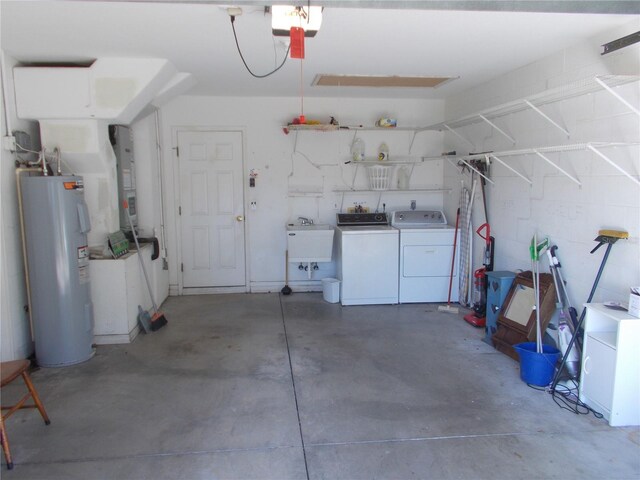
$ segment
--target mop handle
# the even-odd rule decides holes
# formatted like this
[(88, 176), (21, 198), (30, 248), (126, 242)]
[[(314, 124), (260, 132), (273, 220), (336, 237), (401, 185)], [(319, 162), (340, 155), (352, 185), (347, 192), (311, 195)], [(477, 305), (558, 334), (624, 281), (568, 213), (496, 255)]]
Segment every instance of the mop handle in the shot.
[[(586, 314), (586, 307), (584, 307), (581, 314), (578, 322), (576, 326), (574, 334), (573, 334), (562, 359), (560, 365), (557, 369), (551, 385), (551, 391), (554, 391), (560, 379), (561, 373), (567, 361), (569, 355), (573, 346), (576, 341), (585, 318)], [(586, 303), (590, 303), (593, 297), (606, 263), (613, 244), (612, 243), (608, 243), (595, 280), (591, 290), (590, 294)]]
[(142, 259), (138, 239), (133, 222), (129, 213), (128, 206), (128, 202), (125, 200), (123, 203), (124, 208), (131, 228), (140, 262), (143, 272), (152, 303), (154, 309), (154, 313), (158, 311), (158, 309), (152, 293), (150, 282), (147, 273), (146, 268)]
[(450, 304), (451, 300), (452, 287), (453, 273), (455, 265), (456, 248), (457, 242), (457, 236), (460, 214), (460, 208), (458, 208), (456, 216), (456, 223), (454, 233), (454, 240), (452, 258), (450, 278), (448, 296), (448, 305)]

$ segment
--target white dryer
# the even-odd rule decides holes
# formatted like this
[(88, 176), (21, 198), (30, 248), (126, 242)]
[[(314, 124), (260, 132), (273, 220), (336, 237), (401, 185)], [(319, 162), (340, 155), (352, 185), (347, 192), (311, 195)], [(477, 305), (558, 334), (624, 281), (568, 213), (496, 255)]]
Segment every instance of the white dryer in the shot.
[(398, 230), (388, 225), (387, 215), (383, 213), (377, 214), (338, 214), (335, 238), (335, 249), (337, 256), (337, 275), (341, 283), (341, 305), (398, 304)]
[[(454, 246), (455, 228), (447, 223), (444, 212), (435, 210), (411, 210), (393, 212), (391, 224), (400, 231), (399, 249), (399, 303), (442, 302), (447, 302)], [(458, 299), (457, 258), (457, 252), (454, 266), (451, 299)]]

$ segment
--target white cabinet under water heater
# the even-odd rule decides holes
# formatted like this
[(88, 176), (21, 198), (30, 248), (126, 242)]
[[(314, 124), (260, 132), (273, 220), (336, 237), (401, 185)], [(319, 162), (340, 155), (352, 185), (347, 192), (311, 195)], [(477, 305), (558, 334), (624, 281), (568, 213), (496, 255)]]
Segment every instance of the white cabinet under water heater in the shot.
[(89, 252), (86, 233), (90, 230), (90, 219), (84, 199), (82, 178), (75, 176), (24, 176), (21, 181), (28, 273), (31, 295), (31, 308), (36, 358), (39, 365), (45, 367), (54, 367), (76, 364), (91, 358), (93, 354), (93, 307), (90, 295)]

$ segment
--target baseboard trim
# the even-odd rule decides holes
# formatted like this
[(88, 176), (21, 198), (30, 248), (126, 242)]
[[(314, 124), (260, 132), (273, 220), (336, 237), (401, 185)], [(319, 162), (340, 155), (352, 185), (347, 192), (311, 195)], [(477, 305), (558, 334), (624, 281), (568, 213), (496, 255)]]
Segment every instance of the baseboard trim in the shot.
[[(284, 282), (268, 282), (251, 282), (248, 291), (246, 287), (209, 287), (187, 288), (182, 288), (182, 295), (197, 295), (218, 294), (241, 293), (279, 293), (284, 286)], [(289, 287), (295, 292), (323, 292), (321, 281), (317, 280), (310, 281), (297, 281), (289, 282)], [(180, 296), (179, 290), (178, 286), (169, 286), (169, 296)]]
[[(251, 293), (279, 293), (285, 285), (284, 282), (251, 282)], [(322, 285), (320, 281), (293, 281), (288, 284), (293, 292), (322, 292)]]
[(247, 287), (241, 286), (239, 287), (201, 287), (183, 288), (182, 295), (194, 295), (217, 294), (242, 293), (247, 293)]

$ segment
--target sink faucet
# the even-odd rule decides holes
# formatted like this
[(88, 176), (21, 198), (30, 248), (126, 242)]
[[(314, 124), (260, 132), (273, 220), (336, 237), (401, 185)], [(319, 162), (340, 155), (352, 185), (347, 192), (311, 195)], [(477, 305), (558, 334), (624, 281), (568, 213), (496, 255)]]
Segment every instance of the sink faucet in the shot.
[(297, 218), (301, 221), (301, 225), (311, 225), (313, 224), (313, 220), (305, 217), (299, 217)]

